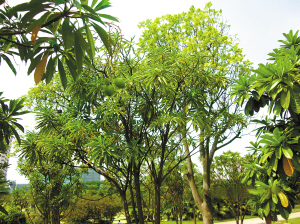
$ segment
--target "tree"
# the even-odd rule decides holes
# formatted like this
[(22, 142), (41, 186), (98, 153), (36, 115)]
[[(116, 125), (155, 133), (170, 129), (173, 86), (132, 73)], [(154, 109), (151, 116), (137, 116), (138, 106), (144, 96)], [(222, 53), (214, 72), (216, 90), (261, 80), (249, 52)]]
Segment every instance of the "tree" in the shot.
[[(63, 106), (60, 110), (61, 114), (56, 113), (54, 108), (39, 108), (39, 127), (50, 135), (55, 132), (55, 137), (68, 142), (73, 148), (62, 147), (59, 155), (68, 155), (68, 160), (59, 160), (66, 163), (75, 160), (100, 173), (116, 186), (122, 196), (125, 208), (127, 202), (124, 196), (128, 186), (133, 180), (138, 212), (139, 222), (143, 223), (144, 219), (140, 188), (141, 168), (149, 166), (149, 172), (152, 177), (155, 191), (155, 222), (160, 224), (161, 187), (167, 176), (184, 160), (194, 151), (198, 149), (196, 140), (189, 137), (192, 128), (185, 127), (191, 120), (196, 130), (202, 130), (202, 134), (207, 133), (207, 139), (214, 138), (213, 152), (225, 145), (229, 144), (233, 139), (239, 136), (239, 130), (245, 123), (243, 117), (237, 113), (236, 109), (231, 107), (231, 102), (226, 91), (230, 82), (229, 75), (235, 76), (235, 68), (247, 72), (249, 62), (242, 62), (241, 50), (226, 37), (222, 38), (226, 28), (224, 26), (221, 33), (213, 33), (202, 41), (189, 41), (191, 37), (191, 31), (179, 25), (181, 20), (176, 20), (176, 16), (166, 16), (153, 22), (147, 21), (140, 25), (145, 28), (137, 50), (131, 41), (123, 41), (121, 51), (112, 58), (108, 54), (98, 58), (97, 65), (94, 69), (86, 68), (82, 74), (67, 89), (68, 95), (61, 94), (65, 99), (60, 98)], [(179, 17), (184, 21), (190, 21), (190, 16), (202, 12), (192, 7), (188, 14), (184, 13)], [(195, 148), (185, 155), (181, 148), (183, 139)], [(220, 48), (211, 43), (205, 43), (214, 36), (216, 43), (223, 41)], [(237, 131), (230, 141), (224, 142), (229, 134), (229, 130)], [(125, 87), (118, 84), (117, 78), (121, 78), (127, 82)], [(215, 11), (208, 6), (206, 10), (209, 15), (213, 17)], [(107, 79), (103, 80), (97, 71), (104, 71)], [(46, 151), (57, 157), (57, 152), (45, 147)], [(209, 175), (205, 175), (206, 190), (209, 185)], [(171, 21), (169, 25), (161, 26), (159, 24), (167, 21)], [(35, 95), (35, 100), (48, 97)], [(215, 111), (215, 105), (220, 105), (219, 111)], [(130, 216), (126, 214), (127, 222), (130, 223)], [(207, 219), (212, 220), (212, 216), (206, 215)], [(206, 71), (204, 66), (210, 66)], [(210, 119), (216, 123), (209, 123)], [(59, 120), (61, 125), (55, 123)], [(209, 148), (210, 143), (204, 147)], [(213, 28), (209, 27), (207, 32)], [(208, 51), (203, 54), (204, 49)], [(50, 95), (54, 102), (54, 97)], [(209, 122), (204, 125), (204, 121)]]
[[(293, 190), (298, 191), (297, 184), (300, 175), (299, 138), (300, 136), (298, 128), (300, 120), (299, 112), (300, 98), (299, 100), (300, 86), (298, 81), (299, 59), (299, 49), (300, 37), (298, 37), (298, 30), (295, 34), (291, 31), (287, 34), (283, 34), (287, 40), (280, 40), (283, 45), (269, 54), (271, 63), (262, 64), (256, 69), (252, 75), (239, 76), (233, 88), (232, 95), (238, 96), (237, 102), (241, 105), (245, 103), (245, 114), (252, 116), (262, 108), (268, 105), (269, 114), (272, 114), (272, 119), (266, 119), (262, 121), (254, 120), (263, 126), (258, 129), (257, 136), (260, 142), (252, 143), (257, 157), (254, 163), (262, 167), (261, 170), (268, 171), (261, 175), (256, 175), (250, 174), (247, 176), (260, 181), (255, 184), (266, 188), (266, 201), (260, 201), (260, 204), (268, 204), (262, 211), (267, 223), (271, 223), (271, 219), (275, 220), (276, 218), (273, 214), (278, 209), (283, 218), (288, 219), (288, 215), (291, 211), (295, 199)], [(281, 193), (282, 203), (278, 203), (278, 197), (273, 195), (277, 195)], [(275, 183), (278, 183), (278, 187), (272, 188)], [(269, 189), (273, 189), (270, 194), (268, 193)], [(272, 194), (272, 200), (270, 199)]]
[(248, 161), (249, 161), (250, 155), (243, 157), (240, 156), (240, 153), (236, 152), (227, 151), (220, 155), (215, 157), (212, 166), (212, 179), (214, 194), (214, 196), (223, 199), (227, 205), (230, 209), (234, 216), (237, 224), (238, 224), (240, 219), (242, 224), (247, 210), (246, 204), (249, 199), (248, 187), (247, 183), (242, 183), (243, 176), (246, 172), (246, 171), (243, 165)]
[[(21, 125), (17, 122), (20, 118), (18, 116), (28, 113), (28, 111), (24, 110), (23, 109), (23, 103), (25, 99), (13, 100), (9, 100), (2, 97), (3, 92), (0, 92), (0, 148), (0, 153), (4, 154), (6, 153), (13, 136), (17, 139), (19, 145), (21, 141), (18, 133), (17, 130), (18, 129), (24, 133), (24, 129), (22, 125)], [(8, 168), (8, 164), (1, 164), (0, 169), (0, 174), (1, 184), (7, 184), (7, 181), (5, 181), (5, 177), (3, 176), (2, 169)], [(7, 213), (1, 204), (0, 207), (0, 211), (5, 213), (6, 215)], [(6, 192), (2, 192), (3, 194)]]
[[(73, 199), (80, 196), (83, 188), (80, 178), (80, 171), (68, 166), (64, 166), (56, 162), (58, 158), (54, 158), (43, 151), (43, 148), (48, 146), (43, 141), (44, 136), (40, 133), (28, 132), (18, 151), (21, 152), (21, 158), (18, 164), (19, 171), (29, 179), (30, 183), (30, 191), (35, 206), (41, 215), (44, 223), (50, 222), (54, 224), (60, 223), (60, 214), (68, 208), (73, 203)], [(50, 147), (59, 148), (58, 144), (54, 144)], [(32, 161), (32, 153), (35, 157), (37, 161)]]
[[(211, 2), (203, 10), (190, 8), (189, 12), (176, 15), (169, 15), (158, 18), (153, 21), (147, 20), (139, 25), (145, 30), (140, 39), (139, 46), (148, 55), (156, 55), (156, 60), (149, 61), (156, 74), (155, 78), (167, 83), (170, 82), (175, 86), (167, 92), (171, 99), (175, 97), (175, 106), (182, 116), (177, 120), (179, 124), (177, 130), (182, 137), (188, 164), (187, 176), (197, 205), (203, 216), (204, 223), (213, 223), (212, 206), (210, 192), (210, 168), (214, 154), (218, 150), (228, 144), (241, 135), (241, 129), (246, 126), (246, 121), (229, 95), (231, 80), (240, 73), (248, 73), (250, 66), (249, 61), (243, 61), (242, 51), (234, 41), (227, 33), (229, 27), (221, 21), (221, 12), (211, 8)], [(200, 150), (200, 156), (203, 169), (203, 200), (201, 199), (193, 179), (192, 164), (189, 156), (194, 153), (190, 148)], [(200, 146), (191, 136), (192, 131), (196, 131), (200, 142)], [(153, 76), (150, 72), (147, 80), (154, 80)], [(170, 57), (166, 58), (164, 53), (169, 51)], [(180, 76), (182, 83), (175, 85)], [(173, 120), (178, 118), (172, 114)]]
[(9, 57), (18, 56), (21, 60), (26, 62), (30, 59), (30, 65), (28, 69), (28, 75), (35, 69), (34, 75), (35, 83), (38, 83), (45, 78), (47, 84), (52, 78), (57, 66), (60, 76), (62, 86), (66, 89), (67, 81), (65, 69), (62, 65), (65, 61), (74, 79), (81, 73), (83, 66), (92, 67), (94, 58), (96, 53), (95, 42), (98, 36), (111, 55), (114, 50), (114, 43), (110, 36), (101, 26), (106, 26), (113, 27), (113, 24), (101, 20), (106, 19), (114, 21), (118, 21), (115, 17), (101, 13), (103, 9), (111, 6), (108, 0), (99, 1), (95, 0), (89, 6), (87, 0), (65, 0), (61, 1), (49, 0), (32, 0), (15, 6), (10, 8), (6, 2), (0, 13), (1, 22), (0, 31), (0, 49), (2, 52), (0, 56), (9, 66), (15, 75), (16, 71)]

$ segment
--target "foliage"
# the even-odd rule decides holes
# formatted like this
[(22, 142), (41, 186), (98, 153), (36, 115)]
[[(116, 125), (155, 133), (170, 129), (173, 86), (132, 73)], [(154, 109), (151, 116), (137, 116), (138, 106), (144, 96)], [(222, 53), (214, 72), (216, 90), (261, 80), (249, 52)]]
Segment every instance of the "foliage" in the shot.
[(250, 198), (247, 189), (249, 188), (247, 184), (242, 182), (243, 177), (246, 171), (243, 165), (246, 162), (251, 161), (249, 155), (244, 156), (246, 157), (241, 157), (239, 152), (227, 151), (220, 155), (215, 157), (212, 166), (212, 185), (213, 193), (214, 197), (221, 199), (225, 202), (225, 206), (229, 208), (237, 222), (238, 222), (240, 218), (242, 223), (248, 209), (246, 204)]
[[(271, 120), (267, 118), (263, 121), (253, 120), (262, 125), (257, 131), (257, 135), (260, 140), (256, 143), (252, 143), (254, 152), (257, 157), (254, 162), (256, 167), (252, 172), (248, 173), (247, 178), (253, 178), (252, 183), (256, 180), (262, 181), (255, 185), (262, 186), (261, 182), (271, 187), (273, 183), (279, 183), (283, 186), (286, 186), (284, 192), (287, 196), (289, 206), (285, 207), (280, 207), (280, 202), (275, 206), (270, 202), (269, 207), (264, 207), (261, 213), (268, 217), (268, 212), (278, 210), (283, 217), (287, 217), (291, 210), (290, 206), (294, 205), (295, 196), (298, 192), (298, 184), (300, 173), (299, 134), (299, 126), (300, 122), (299, 109), (300, 101), (299, 97), (300, 89), (300, 84), (298, 80), (299, 66), (299, 57), (300, 53), (298, 31), (295, 34), (291, 31), (284, 35), (287, 40), (279, 40), (284, 44), (279, 48), (274, 50), (269, 54), (271, 63), (264, 64), (260, 64), (251, 76), (240, 76), (233, 87), (232, 94), (238, 96), (237, 102), (242, 105), (246, 101), (245, 110), (245, 114), (253, 115), (268, 104), (268, 112), (274, 116)], [(257, 201), (262, 208), (263, 201)]]
[[(175, 16), (166, 16), (153, 22), (147, 21), (140, 25), (145, 29), (137, 48), (133, 41), (123, 40), (120, 52), (112, 57), (100, 48), (100, 56), (95, 61), (94, 68), (83, 68), (83, 72), (75, 80), (68, 74), (70, 82), (65, 92), (59, 85), (55, 77), (49, 86), (39, 85), (29, 93), (30, 104), (38, 111), (37, 118), (41, 141), (37, 146), (58, 163), (73, 166), (75, 161), (83, 166), (93, 169), (105, 176), (108, 181), (115, 185), (120, 194), (126, 210), (126, 192), (128, 188), (135, 195), (131, 199), (133, 205), (137, 204), (140, 224), (144, 220), (140, 188), (140, 181), (146, 175), (150, 175), (149, 182), (154, 186), (155, 200), (156, 222), (160, 222), (160, 213), (161, 187), (168, 175), (187, 157), (181, 150), (182, 139), (186, 139), (197, 151), (198, 140), (189, 135), (193, 128), (188, 129), (187, 137), (181, 136), (186, 124), (191, 121), (195, 129), (208, 138), (215, 139), (215, 144), (220, 144), (219, 148), (232, 142), (225, 140), (229, 136), (239, 136), (240, 130), (246, 123), (243, 117), (233, 108), (226, 89), (231, 81), (230, 75), (235, 76), (235, 70), (241, 69), (241, 72), (247, 72), (249, 62), (243, 62), (241, 51), (231, 38), (225, 36), (221, 38), (228, 26), (214, 21), (213, 16), (220, 15), (208, 6), (203, 12), (192, 7), (188, 13), (183, 13), (177, 21)], [(195, 22), (199, 17), (205, 25), (208, 19), (214, 26), (203, 28), (201, 36), (201, 24), (198, 24), (199, 32), (199, 42), (191, 40), (191, 33), (183, 27), (180, 28), (180, 19), (188, 24), (191, 16), (195, 16)], [(113, 94), (107, 94), (106, 88), (110, 85), (124, 87), (115, 81), (121, 77), (126, 83), (125, 88), (114, 88)], [(35, 163), (43, 158), (32, 151), (24, 152), (31, 162)], [(181, 32), (183, 36), (179, 46), (174, 43)], [(158, 24), (170, 21), (169, 26), (162, 26)], [(166, 33), (170, 33), (170, 38), (162, 38)], [(130, 216), (126, 214), (127, 222), (130, 223)], [(212, 18), (201, 18), (206, 14)], [(220, 111), (214, 109), (220, 104)], [(219, 25), (224, 25), (222, 29), (218, 30)], [(103, 72), (107, 79), (102, 78)], [(158, 35), (154, 40), (152, 35)], [(208, 42), (214, 37), (214, 42)]]
[(0, 12), (1, 23), (0, 30), (0, 48), (3, 53), (0, 54), (0, 59), (4, 59), (15, 75), (16, 71), (10, 58), (17, 55), (22, 61), (26, 62), (30, 61), (30, 65), (28, 69), (28, 75), (35, 69), (34, 76), (35, 82), (38, 83), (45, 78), (47, 84), (51, 79), (57, 68), (58, 68), (62, 85), (66, 89), (67, 81), (65, 69), (62, 65), (65, 61), (74, 80), (80, 74), (84, 66), (91, 67), (96, 53), (95, 41), (99, 37), (108, 52), (112, 55), (114, 51), (114, 42), (106, 31), (101, 27), (106, 26), (112, 27), (113, 25), (102, 20), (119, 21), (114, 17), (106, 14), (102, 14), (102, 10), (111, 6), (108, 0), (99, 1), (95, 0), (89, 5), (87, 0), (30, 0), (10, 8), (6, 2)]
[(79, 199), (74, 206), (69, 208), (66, 212), (67, 216), (64, 220), (68, 222), (80, 223), (84, 223), (90, 219), (94, 219), (97, 223), (101, 223), (102, 220), (107, 220), (109, 224), (113, 222), (113, 217), (122, 210), (122, 204), (119, 198), (115, 195), (108, 197), (104, 197), (88, 195), (84, 195), (84, 199)]
[(20, 138), (18, 133), (17, 130), (18, 129), (23, 132), (24, 132), (24, 130), (23, 126), (16, 122), (21, 118), (18, 118), (18, 116), (28, 113), (28, 111), (23, 110), (23, 104), (26, 98), (14, 100), (9, 100), (2, 97), (1, 96), (4, 92), (0, 92), (0, 105), (1, 103), (0, 112), (0, 150), (3, 154), (9, 143), (10, 143), (12, 136), (15, 136), (19, 144), (20, 144)]
[[(25, 137), (19, 149), (21, 153), (21, 158), (19, 161), (18, 166), (20, 173), (26, 176), (30, 182), (30, 197), (31, 202), (38, 211), (39, 214), (45, 222), (50, 219), (50, 214), (52, 217), (52, 222), (60, 219), (60, 212), (64, 211), (75, 202), (73, 200), (80, 196), (83, 187), (79, 176), (81, 171), (76, 169), (73, 167), (66, 167), (58, 163), (51, 156), (47, 155), (43, 149), (47, 145), (43, 145), (40, 149), (39, 144), (43, 144), (42, 141), (44, 137), (41, 133), (31, 132), (27, 132)], [(29, 157), (32, 153), (41, 158), (41, 160), (32, 162)], [(17, 200), (15, 203), (21, 204), (25, 202), (23, 200), (19, 202)], [(52, 147), (57, 147), (56, 145), (52, 145)]]
[(26, 219), (25, 214), (20, 212), (20, 208), (19, 207), (9, 203), (7, 203), (4, 207), (8, 213), (7, 215), (0, 213), (0, 223), (7, 224), (26, 224)]

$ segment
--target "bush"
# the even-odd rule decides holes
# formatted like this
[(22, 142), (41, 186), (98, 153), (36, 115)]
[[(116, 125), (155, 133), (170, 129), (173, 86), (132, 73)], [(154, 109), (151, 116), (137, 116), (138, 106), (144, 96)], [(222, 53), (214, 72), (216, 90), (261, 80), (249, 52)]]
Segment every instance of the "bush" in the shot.
[(102, 224), (109, 224), (113, 222), (113, 218), (116, 214), (122, 210), (122, 203), (118, 197), (108, 197), (100, 199), (100, 196), (83, 195), (85, 199), (81, 199), (77, 201), (75, 205), (71, 207), (65, 212), (66, 216), (63, 220), (69, 223), (86, 223), (90, 219), (94, 219), (97, 223)]
[(20, 208), (17, 206), (4, 205), (5, 208), (8, 213), (8, 215), (3, 214), (5, 213), (0, 212), (0, 223), (3, 224), (26, 224), (26, 218), (24, 213), (20, 213)]

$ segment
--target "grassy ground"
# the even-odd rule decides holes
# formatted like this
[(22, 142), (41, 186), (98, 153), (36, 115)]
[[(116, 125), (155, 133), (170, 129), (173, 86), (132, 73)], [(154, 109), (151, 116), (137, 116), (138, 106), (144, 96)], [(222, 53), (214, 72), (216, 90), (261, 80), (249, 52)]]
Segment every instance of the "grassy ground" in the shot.
[[(123, 213), (119, 213), (115, 218), (115, 219), (113, 222), (113, 224), (117, 224), (119, 221), (120, 220), (122, 224), (126, 224), (126, 219), (124, 214)], [(290, 218), (289, 223), (294, 224), (299, 224), (300, 222), (300, 218), (294, 218), (296, 219), (291, 219)], [(176, 224), (176, 221), (161, 221), (161, 224)], [(186, 224), (194, 224), (194, 221), (192, 220), (185, 220), (181, 223)], [(214, 222), (222, 222), (233, 221), (236, 219), (227, 219), (223, 220), (217, 220)], [(295, 208), (294, 210), (293, 208), (293, 212), (300, 212), (300, 205), (296, 205)], [(245, 216), (245, 219), (256, 218), (258, 217), (256, 216)], [(197, 220), (196, 224), (203, 224), (203, 221), (199, 221)], [(285, 221), (281, 221), (280, 223), (285, 223)], [(64, 222), (61, 222), (61, 224), (64, 224)], [(151, 224), (149, 221), (148, 224)]]
[[(288, 223), (295, 224), (299, 224), (300, 222), (300, 218), (293, 218), (295, 219), (290, 219), (289, 218)], [(282, 224), (286, 223), (286, 221), (281, 221), (277, 222), (272, 222), (272, 224), (278, 223), (277, 224), (281, 223)], [(261, 223), (264, 224), (266, 223)]]

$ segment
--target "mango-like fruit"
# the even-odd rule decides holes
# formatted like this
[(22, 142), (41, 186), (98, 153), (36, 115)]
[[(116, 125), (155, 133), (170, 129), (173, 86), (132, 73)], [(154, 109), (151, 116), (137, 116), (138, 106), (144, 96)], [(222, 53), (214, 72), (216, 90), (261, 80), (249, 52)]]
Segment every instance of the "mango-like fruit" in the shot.
[(278, 195), (280, 199), (281, 203), (283, 207), (288, 207), (289, 202), (288, 201), (287, 197), (286, 196), (283, 192), (279, 192), (281, 193), (278, 193)]
[(125, 81), (124, 80), (120, 78), (116, 78), (114, 84), (115, 82), (115, 85), (119, 88), (124, 88), (125, 86)]
[(283, 165), (284, 171), (287, 176), (292, 176), (294, 172), (294, 168), (292, 162), (292, 160), (287, 158), (283, 155)]
[(107, 85), (104, 89), (105, 94), (108, 96), (112, 96), (114, 93), (114, 89), (113, 85)]
[(106, 78), (104, 80), (104, 84), (107, 85), (111, 84), (110, 83), (110, 79)]

